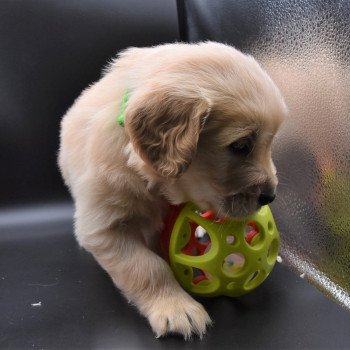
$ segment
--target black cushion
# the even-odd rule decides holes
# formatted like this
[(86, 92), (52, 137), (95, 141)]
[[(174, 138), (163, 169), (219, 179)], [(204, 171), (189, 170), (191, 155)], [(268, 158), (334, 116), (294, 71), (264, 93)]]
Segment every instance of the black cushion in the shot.
[[(0, 277), (1, 294), (0, 298), (0, 348), (5, 349), (190, 349), (196, 348), (205, 349), (324, 349), (348, 348), (350, 342), (350, 315), (298, 276), (292, 273), (285, 267), (278, 264), (267, 279), (259, 288), (247, 295), (237, 299), (224, 297), (201, 299), (215, 323), (203, 341), (196, 339), (188, 344), (178, 337), (156, 340), (147, 322), (117, 291), (109, 277), (98, 265), (90, 255), (78, 247), (72, 233), (72, 205), (49, 205), (26, 210), (8, 211), (0, 217), (1, 272)], [(31, 306), (40, 302), (42, 306)], [(27, 217), (33, 218), (29, 224)]]

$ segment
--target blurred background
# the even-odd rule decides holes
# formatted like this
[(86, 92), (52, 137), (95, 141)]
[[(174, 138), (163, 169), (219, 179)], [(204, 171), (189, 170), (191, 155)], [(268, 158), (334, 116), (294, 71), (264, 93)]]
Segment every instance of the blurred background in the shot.
[(177, 14), (175, 1), (150, 0), (145, 7), (137, 0), (120, 1), (100, 0), (45, 1), (37, 0), (20, 1), (2, 0), (0, 4), (0, 51), (1, 57), (0, 78), (0, 161), (2, 165), (0, 175), (0, 207), (52, 202), (70, 199), (64, 187), (56, 165), (59, 134), (59, 125), (61, 118), (86, 86), (99, 79), (103, 66), (121, 50), (131, 46), (147, 46), (178, 40)]

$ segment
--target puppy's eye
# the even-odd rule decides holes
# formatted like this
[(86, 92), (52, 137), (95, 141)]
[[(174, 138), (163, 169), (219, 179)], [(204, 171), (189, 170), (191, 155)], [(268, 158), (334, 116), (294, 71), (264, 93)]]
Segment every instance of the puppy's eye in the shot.
[(233, 154), (241, 156), (245, 156), (249, 154), (252, 151), (253, 147), (253, 142), (251, 138), (243, 138), (232, 143), (228, 146), (230, 150)]

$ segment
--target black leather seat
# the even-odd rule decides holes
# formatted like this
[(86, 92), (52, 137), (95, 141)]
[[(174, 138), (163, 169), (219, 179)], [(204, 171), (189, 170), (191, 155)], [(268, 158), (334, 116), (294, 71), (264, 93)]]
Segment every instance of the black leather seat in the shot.
[(0, 42), (1, 62), (0, 97), (1, 105), (0, 134), (1, 158), (0, 238), (0, 349), (166, 349), (297, 348), (348, 348), (350, 344), (350, 314), (282, 265), (278, 265), (267, 281), (253, 293), (239, 299), (219, 298), (201, 300), (216, 323), (205, 339), (186, 343), (180, 338), (155, 339), (146, 321), (125, 300), (115, 288), (109, 278), (89, 254), (78, 247), (73, 236), (72, 219), (73, 207), (56, 167), (56, 158), (60, 118), (85, 86), (99, 77), (101, 66), (119, 50), (128, 46), (143, 46), (178, 40), (177, 16), (175, 2), (158, 0), (140, 1), (55, 1), (0, 1)]

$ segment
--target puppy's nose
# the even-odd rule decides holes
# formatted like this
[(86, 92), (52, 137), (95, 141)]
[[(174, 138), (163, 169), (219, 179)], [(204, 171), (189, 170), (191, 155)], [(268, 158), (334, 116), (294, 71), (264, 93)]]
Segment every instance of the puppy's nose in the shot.
[(276, 195), (274, 193), (262, 192), (258, 198), (258, 203), (263, 206), (264, 205), (266, 205), (270, 203), (275, 199)]

